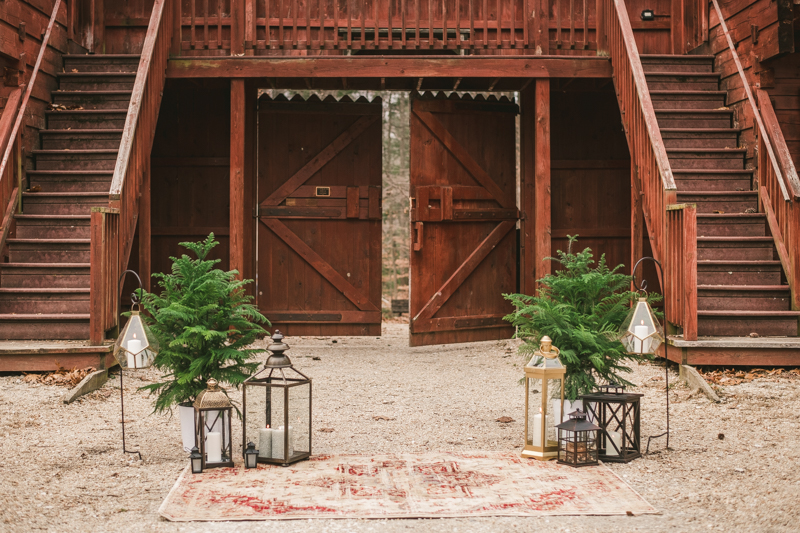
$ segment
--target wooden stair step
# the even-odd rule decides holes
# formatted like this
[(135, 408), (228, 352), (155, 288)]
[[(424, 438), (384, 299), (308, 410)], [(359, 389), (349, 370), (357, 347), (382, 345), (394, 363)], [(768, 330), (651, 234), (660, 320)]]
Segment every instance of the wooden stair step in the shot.
[(781, 283), (782, 266), (779, 260), (698, 260), (697, 265), (697, 284), (712, 285), (776, 285)]
[(89, 214), (92, 207), (102, 207), (108, 205), (108, 193), (98, 192), (23, 192), (22, 199), (24, 211), (28, 214), (35, 215), (74, 215)]
[(118, 149), (81, 149), (79, 150), (32, 150), (31, 154), (34, 158), (37, 170), (113, 170), (118, 156)]
[(5, 263), (0, 271), (0, 279), (3, 287), (10, 288), (89, 288), (90, 263)]
[(59, 339), (68, 340), (89, 338), (89, 314), (67, 314), (50, 313), (46, 314), (0, 314), (0, 338), (9, 340), (46, 339)]
[(698, 263), (705, 260), (732, 261), (754, 261), (773, 260), (774, 244), (772, 237), (709, 236), (697, 237), (697, 245)]
[(662, 139), (666, 148), (691, 148), (699, 146), (710, 148), (738, 148), (738, 140), (739, 130), (732, 128), (661, 128)]
[(114, 170), (28, 170), (27, 174), (30, 186), (39, 186), (42, 192), (69, 192), (73, 191), (84, 192), (103, 192), (108, 193)]
[(41, 149), (46, 150), (69, 150), (92, 149), (109, 149), (118, 150), (122, 135), (123, 129), (110, 129), (99, 128), (95, 129), (52, 129), (40, 131)]
[(53, 103), (68, 106), (80, 106), (87, 110), (112, 109), (128, 109), (133, 91), (127, 90), (91, 90), (87, 91), (73, 90), (58, 90), (52, 92)]
[(136, 72), (66, 72), (58, 74), (59, 88), (62, 90), (132, 90), (134, 85)]
[(698, 310), (698, 334), (706, 336), (747, 336), (753, 333), (763, 336), (781, 336), (794, 337), (798, 336), (798, 318), (800, 318), (800, 311), (768, 311), (746, 310)]
[(703, 91), (689, 90), (654, 90), (650, 92), (653, 107), (657, 110), (662, 108), (671, 109), (716, 109), (725, 106), (727, 93), (724, 91), (701, 90)]
[(127, 72), (134, 73), (137, 71), (141, 56), (137, 54), (66, 54), (63, 56), (65, 72), (70, 72), (74, 69), (81, 73), (94, 72)]
[(746, 311), (784, 311), (789, 309), (791, 305), (791, 292), (788, 285), (698, 285), (698, 310), (709, 311), (719, 310), (723, 311), (727, 310)]
[(752, 184), (753, 170), (747, 169), (673, 169), (673, 176), (680, 192), (691, 192), (696, 193), (709, 192), (750, 191)]
[(653, 70), (648, 70), (645, 74), (647, 85), (650, 90), (702, 90), (717, 91), (719, 87), (720, 74), (712, 72), (677, 72)]
[(35, 215), (17, 214), (15, 218), (17, 229), (16, 237), (23, 239), (83, 239), (90, 238), (90, 215)]
[(666, 151), (669, 158), (670, 164), (673, 169), (695, 169), (732, 170), (744, 170), (744, 160), (746, 153), (746, 149), (734, 148), (730, 149), (722, 148), (667, 148)]
[(640, 54), (640, 59), (645, 73), (652, 71), (687, 72), (711, 72), (713, 69), (714, 56), (696, 55), (671, 55), (649, 54)]
[(705, 213), (697, 213), (697, 236), (765, 236), (766, 226), (766, 216), (762, 213), (737, 213), (727, 214)]
[(751, 208), (754, 213), (757, 208), (758, 194), (756, 191), (683, 191), (679, 190), (677, 196), (679, 203), (692, 203), (697, 204), (697, 213), (713, 213), (719, 211), (723, 212), (720, 214), (744, 213)]
[(101, 109), (99, 110), (77, 110), (55, 111), (46, 111), (45, 114), (47, 121), (48, 129), (123, 129), (127, 114), (127, 109), (120, 110), (110, 109)]
[(90, 312), (90, 292), (88, 288), (0, 288), (0, 314), (51, 314), (55, 313), (78, 314), (86, 314)]
[(691, 110), (681, 109), (658, 109), (654, 111), (660, 128), (683, 129), (697, 128), (700, 129), (728, 129), (732, 127), (733, 110), (727, 109), (695, 109)]
[(8, 239), (9, 255), (9, 261), (13, 263), (88, 263), (90, 259), (90, 239)]

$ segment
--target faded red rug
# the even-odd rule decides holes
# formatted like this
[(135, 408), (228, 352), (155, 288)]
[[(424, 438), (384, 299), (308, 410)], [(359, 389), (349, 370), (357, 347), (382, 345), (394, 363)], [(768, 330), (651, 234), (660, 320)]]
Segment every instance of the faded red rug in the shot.
[(209, 521), (332, 518), (395, 518), (509, 516), (646, 514), (658, 512), (606, 466), (574, 468), (554, 463), (520, 458), (517, 453), (472, 452), (466, 453), (389, 454), (379, 455), (318, 455), (289, 467), (259, 465), (258, 470), (246, 470), (242, 467), (214, 469), (195, 476), (185, 469), (159, 510), (161, 515), (172, 521)]

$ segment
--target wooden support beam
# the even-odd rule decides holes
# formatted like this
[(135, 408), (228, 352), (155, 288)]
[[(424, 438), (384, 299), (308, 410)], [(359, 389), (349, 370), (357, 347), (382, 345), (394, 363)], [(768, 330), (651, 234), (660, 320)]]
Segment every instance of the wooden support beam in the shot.
[(456, 78), (460, 77), (477, 78), (496, 78), (499, 71), (507, 78), (548, 78), (552, 77), (611, 78), (611, 66), (608, 58), (587, 56), (413, 56), (407, 57), (349, 56), (263, 57), (230, 57), (174, 58), (169, 61), (167, 76), (171, 78), (200, 78), (219, 77), (242, 78), (341, 78), (345, 87), (347, 78)]
[(245, 263), (244, 254), (244, 226), (245, 192), (244, 176), (245, 166), (245, 111), (246, 107), (245, 96), (245, 81), (241, 79), (232, 79), (231, 84), (230, 152), (230, 235), (229, 239), (230, 259), (229, 268), (239, 271), (241, 279)]
[(152, 271), (151, 266), (151, 256), (152, 252), (151, 243), (152, 230), (151, 221), (151, 165), (146, 163), (142, 177), (142, 191), (140, 199), (138, 222), (138, 244), (139, 248), (138, 253), (138, 262), (139, 274), (142, 281), (143, 287), (146, 291), (150, 291), (150, 280)]
[(500, 78), (494, 78), (487, 90), (489, 91), (493, 91), (498, 82), (502, 79)]
[(236, 56), (243, 56), (245, 49), (245, 23), (246, 13), (245, 0), (231, 0), (231, 55)]
[(457, 78), (455, 82), (452, 90), (455, 91), (457, 90), (462, 80), (462, 78), (460, 77), (458, 78)]
[[(644, 234), (645, 233), (644, 224), (642, 201), (638, 183), (637, 168), (632, 159), (631, 164), (631, 226), (630, 230), (631, 246), (631, 255), (629, 267), (632, 270), (637, 261), (643, 256)], [(638, 280), (634, 279), (633, 283), (638, 285)]]
[(424, 78), (422, 77), (421, 76), (418, 80), (416, 87), (416, 91), (419, 92), (423, 83)]
[(551, 272), (551, 263), (546, 258), (552, 256), (551, 247), (551, 170), (550, 161), (551, 157), (550, 140), (550, 79), (537, 80), (534, 86), (535, 95), (534, 172), (535, 183), (534, 188), (533, 230), (535, 264), (534, 265), (535, 279), (540, 279)]

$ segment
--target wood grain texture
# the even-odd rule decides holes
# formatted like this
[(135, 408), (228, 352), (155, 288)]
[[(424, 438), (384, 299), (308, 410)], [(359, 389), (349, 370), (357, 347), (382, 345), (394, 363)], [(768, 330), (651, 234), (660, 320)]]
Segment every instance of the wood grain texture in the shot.
[(245, 112), (246, 108), (245, 95), (245, 81), (240, 79), (231, 79), (230, 106), (230, 194), (229, 198), (230, 212), (230, 269), (238, 271), (241, 279), (245, 263), (245, 228), (245, 185), (244, 181), (245, 165), (245, 148), (246, 144), (245, 131)]
[(534, 151), (534, 196), (533, 221), (534, 275), (537, 281), (551, 272), (550, 261), (545, 259), (552, 255), (551, 249), (551, 177), (550, 160), (551, 156), (550, 133), (550, 80), (537, 80), (535, 84)]

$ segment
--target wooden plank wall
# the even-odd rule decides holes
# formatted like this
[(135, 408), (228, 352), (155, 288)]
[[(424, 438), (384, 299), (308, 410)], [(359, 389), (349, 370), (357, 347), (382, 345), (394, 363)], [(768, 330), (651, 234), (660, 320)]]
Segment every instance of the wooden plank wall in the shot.
[(792, 157), (795, 167), (800, 166), (800, 54), (794, 53), (781, 57), (769, 62), (771, 73), (771, 87), (766, 87), (771, 100), (783, 134)]
[(221, 243), (214, 249), (213, 257), (221, 259), (220, 268), (228, 269), (229, 262), (229, 209), (230, 93), (229, 80), (207, 80), (199, 81), (167, 80), (152, 153), (151, 193), (152, 197), (152, 272), (169, 272), (171, 263), (168, 257), (183, 254), (184, 250), (177, 245), (181, 242), (202, 240), (212, 231)]
[[(10, 74), (0, 79), (0, 109), (4, 107), (9, 94), (20, 84), (26, 83), (30, 77), (40, 49), (43, 35), (46, 30), (55, 2), (51, 0), (4, 0), (0, 5), (0, 77), (6, 72)], [(67, 52), (69, 27), (68, 6), (71, 2), (62, 2), (49, 41), (27, 108), (24, 134), (24, 149), (27, 155), (31, 149), (38, 147), (38, 131), (45, 127), (45, 111), (51, 100), (51, 92), (57, 88), (56, 74), (62, 71), (63, 66), (61, 54)], [(15, 79), (12, 72), (19, 72), (21, 56), (24, 64), (24, 73)], [(24, 24), (21, 34), (19, 29)]]
[(630, 242), (630, 186), (630, 158), (613, 89), (608, 86), (603, 91), (558, 91), (554, 88), (551, 95), (551, 173), (552, 253), (567, 249), (567, 235), (579, 234), (578, 250), (591, 247), (597, 261), (604, 252), (609, 266), (624, 264), (626, 273), (630, 272), (631, 247)]
[[(789, 12), (785, 11), (787, 0), (720, 0), (719, 5), (737, 51), (746, 79), (751, 87), (771, 87), (773, 74), (769, 67), (768, 60), (787, 52), (794, 51), (792, 24), (788, 24), (788, 31), (792, 33), (791, 40), (787, 40), (787, 24), (779, 24), (779, 20), (791, 16), (791, 2), (789, 2)], [(747, 149), (747, 167), (755, 167), (754, 152), (756, 145), (753, 113), (746, 96), (743, 83), (737, 69), (713, 4), (711, 2), (709, 13), (709, 43), (697, 51), (715, 54), (714, 71), (722, 74), (720, 89), (728, 91), (727, 106), (735, 110), (735, 120), (737, 127), (741, 128), (740, 144)]]
[(104, 0), (104, 12), (105, 30), (104, 34), (105, 44), (105, 53), (112, 54), (137, 54), (141, 53), (146, 31), (154, 4), (154, 0)]

